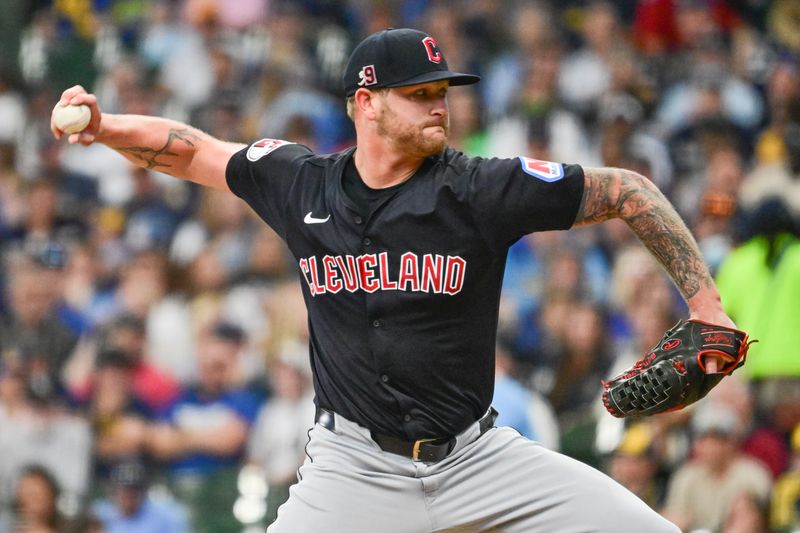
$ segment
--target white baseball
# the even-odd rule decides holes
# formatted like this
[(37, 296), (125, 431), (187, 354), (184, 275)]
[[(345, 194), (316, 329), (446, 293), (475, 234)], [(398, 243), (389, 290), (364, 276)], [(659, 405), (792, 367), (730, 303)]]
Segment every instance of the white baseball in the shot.
[(77, 105), (56, 106), (53, 112), (53, 121), (55, 126), (60, 130), (69, 134), (78, 133), (87, 127), (91, 119), (91, 109), (86, 105)]

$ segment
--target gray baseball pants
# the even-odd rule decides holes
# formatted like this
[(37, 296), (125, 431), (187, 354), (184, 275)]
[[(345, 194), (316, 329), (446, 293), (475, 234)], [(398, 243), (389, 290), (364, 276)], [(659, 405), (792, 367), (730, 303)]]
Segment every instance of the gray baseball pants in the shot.
[(370, 431), (336, 414), (334, 432), (318, 424), (311, 428), (306, 460), (299, 470), (299, 482), (291, 488), (289, 500), (278, 510), (277, 520), (268, 528), (267, 533), (413, 533), (450, 532), (567, 533), (571, 532), (656, 533), (678, 533), (679, 529), (651, 509), (627, 489), (595, 469), (524, 438), (511, 428), (492, 428), (479, 437), (477, 422), (460, 434), (450, 455), (436, 463), (425, 463), (382, 451), (372, 439)]

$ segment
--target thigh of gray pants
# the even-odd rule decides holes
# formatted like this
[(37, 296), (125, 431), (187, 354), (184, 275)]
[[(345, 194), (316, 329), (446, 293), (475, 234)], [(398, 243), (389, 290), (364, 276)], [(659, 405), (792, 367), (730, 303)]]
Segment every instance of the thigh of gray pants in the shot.
[(454, 452), (440, 463), (428, 464), (381, 451), (367, 430), (336, 416), (336, 434), (318, 425), (312, 429), (307, 450), (309, 457), (299, 471), (300, 482), (291, 488), (289, 500), (279, 509), (277, 521), (268, 529), (268, 533), (311, 533), (322, 532), (367, 533), (493, 532), (526, 533), (612, 532), (617, 533), (678, 533), (679, 529), (664, 519), (626, 489), (597, 470), (526, 439), (510, 428), (493, 428), (476, 440), (477, 431), (461, 436)]

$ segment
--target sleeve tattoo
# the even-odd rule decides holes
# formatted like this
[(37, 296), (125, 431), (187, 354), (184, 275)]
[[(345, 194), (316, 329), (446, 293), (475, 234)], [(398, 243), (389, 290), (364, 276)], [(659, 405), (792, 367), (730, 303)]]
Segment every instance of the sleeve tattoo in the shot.
[(585, 191), (575, 223), (578, 227), (614, 218), (620, 218), (624, 220), (647, 248), (665, 268), (687, 300), (704, 288), (713, 286), (713, 281), (693, 236), (671, 204), (651, 181), (640, 175), (628, 170), (613, 168), (585, 168)]
[(177, 157), (181, 154), (175, 151), (175, 143), (183, 143), (191, 148), (195, 148), (195, 142), (201, 139), (188, 128), (174, 128), (169, 130), (167, 139), (163, 146), (159, 148), (153, 148), (144, 146), (120, 147), (115, 149), (122, 153), (135, 162), (144, 163), (141, 165), (148, 169), (156, 170), (169, 168), (173, 166), (166, 157)]

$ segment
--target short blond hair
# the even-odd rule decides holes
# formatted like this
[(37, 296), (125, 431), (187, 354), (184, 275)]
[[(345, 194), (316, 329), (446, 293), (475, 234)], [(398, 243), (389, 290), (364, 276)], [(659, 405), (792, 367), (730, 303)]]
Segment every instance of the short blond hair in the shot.
[[(346, 98), (346, 112), (348, 117), (352, 120), (354, 120), (355, 110), (355, 101), (354, 94)], [(381, 88), (372, 89), (371, 92), (379, 94), (384, 94), (388, 92), (389, 88), (383, 87)]]

